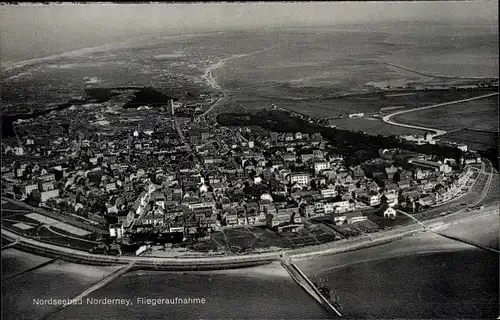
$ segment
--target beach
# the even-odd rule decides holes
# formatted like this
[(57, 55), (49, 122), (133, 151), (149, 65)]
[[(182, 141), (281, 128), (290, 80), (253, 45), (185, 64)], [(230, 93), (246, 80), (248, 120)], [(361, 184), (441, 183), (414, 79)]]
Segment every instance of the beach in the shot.
[(429, 232), (425, 232), (390, 243), (367, 249), (297, 261), (297, 265), (316, 282), (323, 281), (338, 295), (343, 314), (348, 318), (449, 318), (494, 318), (498, 309), (498, 298), (497, 291), (499, 262), (496, 254), (445, 238)]

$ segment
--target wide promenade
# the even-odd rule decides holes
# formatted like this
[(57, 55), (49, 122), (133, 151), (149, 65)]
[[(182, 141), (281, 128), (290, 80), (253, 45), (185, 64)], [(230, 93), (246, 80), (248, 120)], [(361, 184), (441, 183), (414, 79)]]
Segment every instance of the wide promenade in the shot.
[[(275, 261), (280, 261), (284, 255), (293, 260), (307, 258), (313, 256), (332, 254), (356, 250), (394, 241), (424, 231), (419, 223), (412, 224), (355, 238), (348, 239), (297, 249), (260, 253), (240, 255), (189, 258), (185, 257), (173, 258), (146, 256), (110, 256), (90, 253), (85, 251), (55, 245), (35, 240), (10, 231), (2, 227), (1, 236), (16, 243), (15, 247), (43, 255), (82, 263), (100, 265), (123, 265), (132, 263), (139, 268), (153, 268), (173, 270), (203, 270), (236, 268), (269, 263)], [(467, 215), (463, 210), (447, 215), (446, 223), (443, 222), (443, 217), (439, 217), (426, 221), (427, 226), (442, 226), (446, 224), (454, 224), (469, 220), (477, 215), (482, 215), (486, 212), (498, 211), (497, 206), (484, 208), (485, 212), (479, 212)]]

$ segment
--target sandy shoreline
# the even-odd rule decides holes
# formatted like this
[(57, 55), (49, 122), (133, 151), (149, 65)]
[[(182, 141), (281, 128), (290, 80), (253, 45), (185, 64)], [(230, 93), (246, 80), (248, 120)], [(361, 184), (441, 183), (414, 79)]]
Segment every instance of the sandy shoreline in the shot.
[(218, 69), (223, 67), (226, 63), (228, 61), (248, 56), (259, 53), (268, 51), (273, 49), (279, 46), (278, 44), (268, 48), (254, 51), (248, 53), (240, 54), (234, 54), (226, 58), (224, 58), (215, 63), (210, 65), (205, 69), (205, 73), (201, 77), (206, 80), (213, 89), (222, 90), (219, 84), (213, 76), (213, 72)]

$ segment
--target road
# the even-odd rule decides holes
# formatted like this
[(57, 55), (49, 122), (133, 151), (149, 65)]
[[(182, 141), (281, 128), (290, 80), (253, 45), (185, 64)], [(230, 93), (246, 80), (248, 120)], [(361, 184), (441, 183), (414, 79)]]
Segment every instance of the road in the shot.
[(494, 173), (492, 164), (489, 160), (485, 159), (484, 159), (481, 166), (483, 172), (483, 170), (488, 176), (487, 181), (481, 195), (471, 206), (475, 206), (481, 203), (487, 195), (490, 188)]
[(226, 95), (224, 91), (223, 90), (224, 96), (220, 98), (208, 109), (196, 118), (195, 119), (196, 124), (201, 118), (203, 118), (210, 112), (215, 108), (220, 105), (222, 101), (226, 98)]
[(423, 110), (428, 109), (439, 107), (448, 106), (465, 102), (481, 99), (493, 96), (498, 95), (498, 92), (493, 93), (471, 98), (454, 101), (432, 105), (408, 110), (404, 110), (395, 112), (385, 116), (382, 119), (384, 122), (392, 125), (409, 128), (421, 130), (435, 132), (430, 137), (436, 137), (441, 136), (447, 133), (447, 131), (439, 129), (433, 128), (428, 128), (420, 126), (413, 125), (396, 122), (390, 119), (393, 117), (401, 114)]
[(176, 130), (178, 134), (185, 146), (189, 153), (190, 151), (191, 153), (191, 147), (189, 143), (187, 141), (180, 127), (180, 124), (178, 120), (176, 118), (174, 121)]

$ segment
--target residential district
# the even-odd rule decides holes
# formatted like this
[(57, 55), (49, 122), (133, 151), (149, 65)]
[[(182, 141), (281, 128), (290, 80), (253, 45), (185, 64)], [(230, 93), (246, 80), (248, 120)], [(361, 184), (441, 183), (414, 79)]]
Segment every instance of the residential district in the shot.
[[(183, 243), (208, 241), (211, 235), (232, 229), (254, 227), (278, 235), (282, 233), (299, 233), (310, 227), (312, 219), (327, 219), (341, 233), (346, 230), (376, 231), (387, 221), (396, 220), (403, 213), (413, 214), (459, 197), (472, 187), (476, 173), (472, 168), (482, 160), (475, 152), (468, 151), (459, 159), (420, 154), (402, 149), (379, 149), (379, 157), (357, 165), (347, 165), (345, 156), (336, 152), (336, 148), (319, 133), (287, 132), (269, 132), (258, 126), (244, 127), (220, 126), (213, 117), (204, 113), (195, 118), (177, 117), (170, 101), (167, 112), (142, 107), (118, 111), (109, 109), (105, 104), (90, 107), (72, 108), (33, 119), (19, 121), (16, 125), (17, 137), (2, 141), (2, 199), (14, 199), (63, 217), (70, 217), (102, 231), (104, 238), (91, 238), (96, 241), (111, 241), (118, 246), (162, 243), (171, 247)], [(11, 230), (22, 232), (29, 229), (29, 222), (10, 225)], [(77, 237), (78, 233), (59, 226), (59, 234)]]

